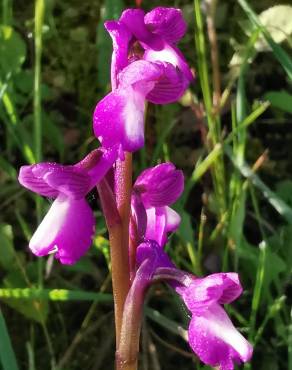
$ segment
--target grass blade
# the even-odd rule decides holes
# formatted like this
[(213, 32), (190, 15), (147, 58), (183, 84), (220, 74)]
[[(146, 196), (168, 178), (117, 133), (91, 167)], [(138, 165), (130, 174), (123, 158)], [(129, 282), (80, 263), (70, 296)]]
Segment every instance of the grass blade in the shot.
[(4, 317), (0, 308), (0, 335), (1, 339), (0, 354), (1, 363), (3, 368), (3, 370), (18, 370), (18, 367), (14, 351), (12, 347), (12, 346)]
[(145, 306), (145, 310), (146, 316), (150, 318), (150, 319), (166, 329), (175, 334), (178, 335), (187, 341), (188, 339), (188, 335), (187, 330), (183, 328), (180, 324), (175, 322), (175, 321), (169, 319), (163, 315), (158, 311)]
[(281, 216), (285, 218), (288, 223), (292, 224), (292, 208), (290, 207), (274, 192), (260, 179), (258, 175), (253, 172), (252, 170), (245, 162), (241, 164), (236, 161), (233, 155), (232, 150), (229, 145), (224, 145), (224, 150), (227, 155), (235, 166), (241, 173), (245, 177), (256, 187), (261, 191), (264, 196), (268, 201)]
[(13, 298), (32, 300), (36, 299), (41, 300), (64, 301), (89, 301), (108, 302), (112, 302), (112, 294), (90, 292), (74, 290), (58, 289), (49, 289), (27, 288), (13, 288), (9, 289), (3, 288), (0, 291), (0, 298), (4, 298), (6, 299)]

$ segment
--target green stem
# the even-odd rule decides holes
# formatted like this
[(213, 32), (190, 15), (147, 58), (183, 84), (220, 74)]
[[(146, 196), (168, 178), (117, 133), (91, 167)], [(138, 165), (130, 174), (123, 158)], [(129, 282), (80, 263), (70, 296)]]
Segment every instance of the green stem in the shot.
[(254, 291), (252, 302), (250, 321), (249, 325), (250, 329), (249, 336), (249, 340), (253, 342), (255, 335), (256, 317), (260, 302), (260, 299), (262, 291), (265, 273), (265, 269), (267, 252), (267, 246), (266, 239), (264, 230), (262, 226), (260, 214), (258, 204), (254, 190), (253, 186), (250, 186), (251, 197), (259, 227), (264, 241), (260, 244), (259, 249), (260, 253), (259, 256), (259, 260)]
[[(204, 28), (200, 5), (200, 0), (194, 0), (195, 30), (195, 40), (197, 56), (198, 70), (199, 78), (202, 91), (206, 114), (209, 131), (209, 135), (212, 146), (207, 149), (212, 150), (216, 144), (221, 142), (221, 127), (219, 117), (214, 112), (211, 92), (210, 87), (208, 67), (208, 62), (204, 32)], [(212, 175), (215, 193), (221, 216), (225, 213), (226, 209), (225, 173), (223, 158), (223, 155), (219, 155), (212, 168)], [(219, 75), (218, 66), (215, 67), (216, 81), (218, 82)]]
[[(35, 158), (36, 162), (40, 162), (42, 159), (42, 122), (41, 91), (41, 66), (42, 44), (42, 31), (44, 16), (45, 4), (45, 0), (36, 0), (35, 5), (35, 19), (34, 17), (35, 25), (35, 44), (34, 42), (35, 50), (35, 57), (34, 80), (34, 99), (33, 103), (34, 113), (34, 144)], [(42, 214), (42, 198), (38, 196), (35, 197), (36, 207), (37, 221), (40, 222)], [(38, 281), (40, 288), (43, 283), (43, 260), (39, 258), (38, 267)]]

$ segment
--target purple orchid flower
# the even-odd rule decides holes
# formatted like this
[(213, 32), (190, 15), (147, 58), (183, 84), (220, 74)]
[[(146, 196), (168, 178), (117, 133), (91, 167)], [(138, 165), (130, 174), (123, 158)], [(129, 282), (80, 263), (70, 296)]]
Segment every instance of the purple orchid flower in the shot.
[(187, 283), (181, 287), (176, 287), (177, 293), (181, 296), (192, 315), (188, 330), (189, 338), (189, 344), (193, 350), (204, 363), (213, 366), (219, 366), (220, 370), (234, 370), (234, 362), (238, 364), (249, 361), (252, 355), (253, 348), (240, 333), (235, 328), (222, 306), (224, 304), (230, 303), (239, 297), (243, 291), (237, 273), (218, 273), (210, 275), (205, 278), (191, 278), (188, 275)]
[(221, 305), (230, 303), (240, 296), (242, 289), (237, 273), (218, 273), (210, 275), (205, 278), (198, 278), (175, 267), (161, 247), (154, 241), (149, 240), (140, 244), (137, 249), (137, 274), (134, 283), (137, 278), (144, 291), (152, 283), (158, 281), (166, 281), (180, 296), (183, 300), (186, 306), (192, 315), (188, 330), (188, 339), (190, 347), (205, 364), (213, 366), (219, 366), (219, 370), (234, 370), (234, 364), (248, 361), (251, 357), (252, 353), (252, 346), (236, 329)]
[[(165, 70), (163, 76), (157, 83), (154, 89), (147, 96), (147, 100), (154, 103), (163, 104), (175, 101), (182, 95), (185, 89), (194, 78), (183, 56), (177, 48), (176, 43), (184, 36), (187, 27), (180, 9), (160, 7), (157, 7), (145, 15), (144, 11), (140, 9), (128, 9), (124, 11), (118, 21), (109, 21), (104, 24), (106, 28), (113, 40), (112, 73), (112, 88), (115, 89), (119, 86), (119, 74), (126, 66), (135, 61), (141, 59), (152, 62), (159, 63)], [(177, 73), (177, 81), (173, 81), (173, 73)], [(179, 89), (177, 83), (181, 80)]]
[(102, 179), (113, 164), (116, 158), (117, 147), (109, 151), (102, 149), (97, 149), (92, 152), (80, 162), (74, 165), (69, 165), (65, 166), (57, 163), (41, 163), (28, 166), (22, 166), (18, 178), (21, 185), (41, 195), (55, 199), (47, 214), (30, 240), (29, 247), (34, 254), (38, 256), (43, 256), (51, 253), (55, 253), (55, 257), (63, 264), (73, 264), (87, 251), (91, 244), (94, 235), (95, 225), (94, 215), (85, 198), (86, 194)]
[(132, 203), (131, 207), (132, 211), (131, 233), (133, 238), (136, 238), (138, 242), (144, 239), (154, 240), (162, 247), (167, 243), (167, 234), (174, 231), (178, 228), (180, 221), (180, 216), (168, 206), (172, 204), (178, 199), (182, 192), (184, 187), (184, 178), (181, 170), (177, 170), (172, 163), (164, 163), (151, 168), (147, 169), (142, 172), (137, 179), (133, 187)]
[(159, 104), (164, 104), (176, 101), (180, 98), (193, 78), (192, 74), (184, 58), (175, 45), (185, 32), (186, 26), (180, 10), (172, 8), (157, 8), (145, 15), (141, 9), (129, 9), (123, 12), (119, 21), (107, 21), (105, 25), (113, 40), (112, 73), (112, 87), (113, 91), (98, 103), (94, 112), (93, 119), (95, 136), (99, 139), (103, 146), (107, 148), (115, 143), (120, 145), (119, 155), (122, 160), (124, 151), (134, 152), (144, 146), (144, 112), (146, 99), (151, 102)]

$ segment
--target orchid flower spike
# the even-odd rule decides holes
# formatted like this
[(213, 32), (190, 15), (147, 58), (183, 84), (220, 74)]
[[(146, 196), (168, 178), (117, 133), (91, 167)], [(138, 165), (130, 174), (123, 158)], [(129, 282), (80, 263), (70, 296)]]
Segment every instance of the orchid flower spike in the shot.
[(168, 206), (175, 202), (183, 192), (184, 184), (184, 178), (181, 170), (177, 170), (172, 163), (164, 163), (154, 167), (144, 170), (137, 179), (133, 187), (133, 191), (131, 203), (132, 214), (131, 219), (131, 237), (137, 239), (139, 243), (143, 239), (156, 241), (162, 247), (166, 244), (168, 233), (173, 232), (178, 228), (180, 221), (180, 216), (172, 209)]
[(29, 247), (34, 254), (38, 256), (44, 256), (51, 253), (55, 253), (55, 257), (63, 264), (73, 264), (87, 251), (91, 244), (95, 229), (95, 222), (93, 213), (85, 198), (86, 194), (102, 179), (113, 164), (117, 157), (117, 148), (113, 148), (110, 152), (103, 149), (97, 149), (92, 152), (80, 162), (74, 165), (63, 165), (55, 163), (42, 163), (21, 167), (18, 179), (21, 185), (43, 196), (55, 199), (48, 212), (30, 240)]
[(118, 21), (107, 21), (105, 25), (113, 40), (112, 71), (112, 87), (113, 91), (98, 103), (95, 109), (93, 117), (94, 134), (106, 148), (116, 144), (120, 144), (120, 157), (123, 158), (123, 151), (133, 152), (144, 146), (144, 113), (146, 100), (158, 104), (164, 104), (177, 101), (181, 97), (192, 80), (193, 76), (184, 58), (176, 46), (177, 41), (185, 34), (186, 26), (180, 10), (172, 8), (157, 8), (146, 14), (140, 9), (129, 9), (123, 12)]

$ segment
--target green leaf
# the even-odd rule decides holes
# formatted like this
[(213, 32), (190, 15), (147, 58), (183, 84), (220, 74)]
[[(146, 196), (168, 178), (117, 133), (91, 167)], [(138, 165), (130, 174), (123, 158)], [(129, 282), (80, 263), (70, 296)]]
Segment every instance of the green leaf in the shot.
[(14, 351), (12, 347), (11, 341), (3, 314), (2, 313), (1, 308), (0, 311), (0, 336), (1, 340), (0, 351), (0, 358), (3, 369), (4, 370), (18, 370), (18, 367)]
[(292, 181), (290, 180), (284, 180), (276, 184), (276, 194), (286, 203), (291, 207), (292, 207)]
[(267, 92), (264, 96), (264, 99), (269, 101), (273, 107), (279, 108), (280, 109), (288, 113), (292, 114), (292, 95), (290, 94), (286, 91), (269, 91), (271, 92)]
[(19, 295), (7, 294), (8, 291), (13, 290), (15, 286), (22, 287), (25, 291), (27, 283), (21, 271), (17, 270), (8, 272), (10, 273), (3, 279), (3, 284), (6, 288), (1, 288), (5, 291), (0, 296), (1, 301), (31, 320), (41, 323), (45, 322), (47, 318), (49, 309), (47, 301), (43, 301), (33, 300), (29, 301)]
[(0, 63), (0, 69), (3, 74), (2, 78), (6, 78), (7, 74), (16, 72), (20, 70), (20, 68), (24, 61), (26, 56), (26, 46), (24, 42), (18, 33), (14, 31), (12, 27), (2, 25), (0, 28), (0, 56), (1, 54)]

